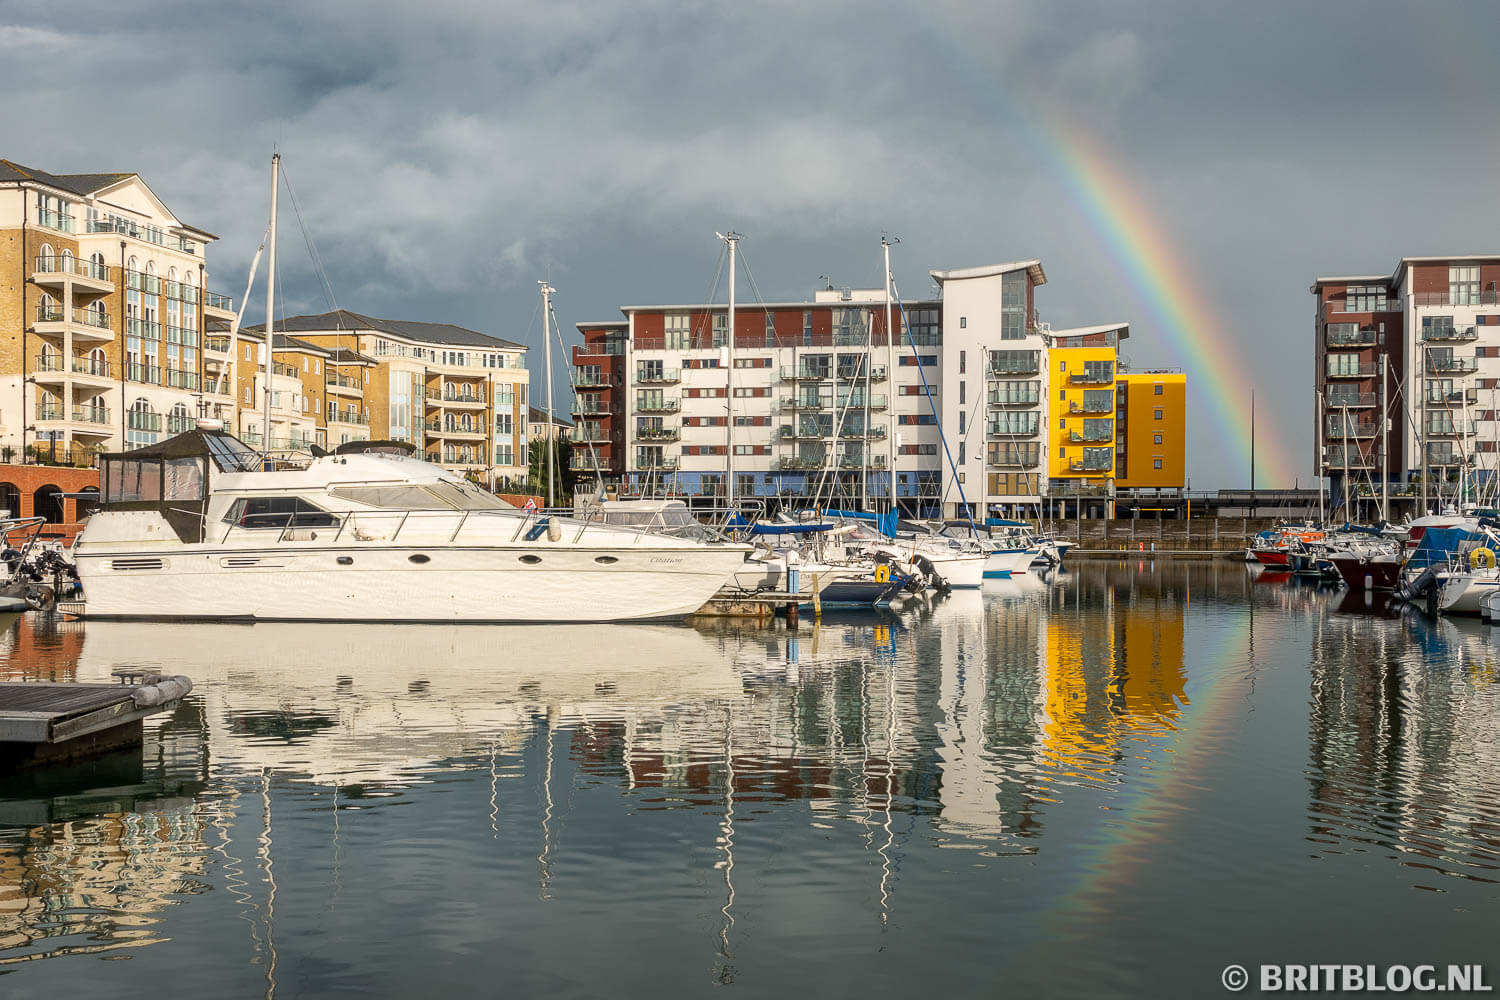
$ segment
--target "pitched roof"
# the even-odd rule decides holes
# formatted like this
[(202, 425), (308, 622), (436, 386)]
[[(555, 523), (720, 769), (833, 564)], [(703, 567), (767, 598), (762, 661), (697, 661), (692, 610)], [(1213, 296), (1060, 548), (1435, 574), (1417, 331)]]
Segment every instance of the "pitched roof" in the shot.
[[(545, 411), (535, 406), (529, 406), (529, 423), (547, 423), (547, 416)], [(571, 427), (573, 423), (555, 412), (551, 421), (555, 426), (566, 427)]]
[[(494, 349), (526, 350), (526, 346), (450, 324), (382, 319), (346, 310), (320, 314), (290, 317), (277, 323), (278, 330), (292, 332), (332, 332), (340, 330), (358, 330), (382, 332), (416, 342)], [(263, 330), (263, 324), (245, 328), (248, 333)]]
[(325, 356), (329, 354), (328, 350), (322, 347), (297, 338), (277, 333), (274, 351), (297, 351)]
[(85, 196), (116, 184), (125, 179), (136, 176), (135, 172), (75, 174), (56, 175), (33, 168), (29, 168), (5, 159), (0, 159), (0, 182), (10, 182), (31, 181), (68, 191), (81, 196)]

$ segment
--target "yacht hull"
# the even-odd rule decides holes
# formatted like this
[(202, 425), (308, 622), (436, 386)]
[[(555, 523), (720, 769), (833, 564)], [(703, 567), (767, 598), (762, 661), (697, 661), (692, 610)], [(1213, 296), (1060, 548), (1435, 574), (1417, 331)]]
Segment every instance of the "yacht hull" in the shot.
[(744, 563), (744, 548), (705, 549), (464, 546), (384, 546), (376, 548), (286, 544), (262, 549), (190, 544), (168, 550), (139, 547), (78, 552), (77, 563), (85, 594), (85, 618), (319, 621), (524, 623), (633, 621), (681, 618), (700, 609)]
[(991, 550), (988, 554), (983, 565), (982, 579), (1004, 579), (1027, 573), (1035, 560), (1041, 559), (1040, 553), (1033, 548)]
[(1479, 615), (1481, 610), (1481, 602), (1491, 594), (1500, 592), (1500, 580), (1495, 577), (1478, 577), (1465, 573), (1454, 573), (1444, 583), (1438, 597), (1438, 607), (1443, 613), (1450, 614)]

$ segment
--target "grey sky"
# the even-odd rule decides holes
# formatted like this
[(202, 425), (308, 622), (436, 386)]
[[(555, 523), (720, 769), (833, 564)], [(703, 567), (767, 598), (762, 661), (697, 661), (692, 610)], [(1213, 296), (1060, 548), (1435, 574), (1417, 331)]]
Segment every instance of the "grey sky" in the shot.
[[(1037, 107), (1064, 106), (1148, 207), (1183, 273), (1217, 311), (1244, 364), (1241, 373), (1190, 370), (1189, 472), (1195, 489), (1244, 484), (1247, 457), (1223, 442), (1215, 412), (1218, 379), (1242, 376), (1257, 385), (1260, 447), (1284, 449), (1305, 483), (1311, 475), (1311, 278), (1320, 273), (1388, 272), (1401, 254), (1497, 250), (1497, 59), (1500, 6), (1489, 2), (1204, 4), (1195, 2), (796, 3), (394, 2), (56, 4), (13, 0), (0, 8), (0, 48), (13, 88), (0, 109), (0, 155), (54, 172), (137, 170), (182, 219), (218, 233), (211, 286), (238, 296), (266, 218), (268, 152), (277, 144), (341, 306), (376, 315), (453, 322), (538, 345), (535, 279), (551, 279), (562, 323), (617, 317), (619, 304), (698, 300), (709, 292), (720, 248), (713, 231), (733, 227), (766, 300), (805, 298), (825, 273), (841, 284), (878, 286), (880, 230), (901, 234), (894, 268), (905, 296), (927, 295), (926, 270), (1040, 256), (1050, 275), (1038, 308), (1054, 328), (1123, 319), (1134, 324), (1126, 354), (1138, 365), (1189, 364), (1060, 176)], [(288, 210), (279, 267), (287, 313), (327, 308)]]

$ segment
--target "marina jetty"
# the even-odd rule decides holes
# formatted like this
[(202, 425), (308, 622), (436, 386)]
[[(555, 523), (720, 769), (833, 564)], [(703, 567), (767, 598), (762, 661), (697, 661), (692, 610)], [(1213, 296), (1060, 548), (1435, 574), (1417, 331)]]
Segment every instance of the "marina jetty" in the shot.
[(141, 745), (143, 718), (173, 707), (192, 689), (192, 681), (184, 676), (162, 676), (117, 670), (121, 684), (26, 682), (0, 684), (0, 772), (5, 773), (79, 760)]

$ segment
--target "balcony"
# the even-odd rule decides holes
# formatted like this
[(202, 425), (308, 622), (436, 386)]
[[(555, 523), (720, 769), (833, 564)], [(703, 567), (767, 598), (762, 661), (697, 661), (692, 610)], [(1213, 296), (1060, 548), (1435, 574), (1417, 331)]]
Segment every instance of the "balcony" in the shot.
[(1456, 390), (1445, 393), (1432, 391), (1427, 392), (1424, 398), (1429, 407), (1433, 406), (1444, 408), (1451, 406), (1461, 406), (1465, 404), (1476, 404), (1479, 400), (1479, 390), (1475, 388), (1464, 390)]
[(858, 410), (868, 408), (872, 410), (884, 410), (887, 405), (887, 397), (883, 394), (871, 394), (867, 397), (862, 394), (839, 394), (835, 405), (840, 409), (851, 409)]
[(778, 438), (784, 440), (820, 440), (830, 437), (832, 433), (831, 423), (826, 426), (815, 424), (789, 425), (781, 425), (778, 429)]
[(225, 355), (231, 354), (233, 349), (231, 337), (223, 335), (209, 335), (204, 337), (204, 348), (207, 353), (213, 353)]
[(426, 397), (429, 403), (440, 403), (444, 405), (467, 406), (485, 406), (487, 397), (481, 392), (459, 392), (447, 387), (442, 390), (430, 388), (426, 392)]
[(674, 470), (678, 468), (678, 456), (660, 456), (652, 458), (643, 458), (638, 456), (633, 468), (642, 471)]
[(592, 365), (587, 371), (583, 366), (575, 369), (574, 388), (606, 388), (612, 384), (609, 375), (603, 371), (592, 371)]
[(198, 330), (191, 328), (175, 326), (169, 324), (164, 327), (166, 343), (190, 347), (196, 347), (198, 343)]
[(273, 374), (293, 378), (300, 378), (301, 371), (296, 365), (272, 360), (272, 367)]
[(987, 425), (987, 435), (991, 437), (1003, 437), (1007, 438), (1022, 437), (1029, 437), (1037, 435), (1040, 429), (1040, 421), (1014, 424), (991, 421)]
[(1459, 374), (1457, 375), (1471, 374), (1477, 371), (1477, 361), (1473, 358), (1459, 358), (1455, 357), (1435, 361), (1429, 360), (1426, 367), (1427, 373)]
[(71, 234), (75, 233), (75, 216), (60, 212), (44, 209), (38, 212), (37, 224), (42, 227), (65, 233)]
[(1421, 340), (1425, 343), (1470, 342), (1478, 339), (1478, 332), (1474, 326), (1462, 327), (1446, 326), (1423, 328)]
[(161, 432), (163, 423), (162, 416), (156, 413), (131, 410), (127, 412), (127, 425), (129, 429), (153, 432)]
[(788, 456), (784, 456), (778, 459), (778, 468), (782, 470), (802, 470), (806, 471), (823, 469), (827, 461), (822, 457)]
[(1363, 363), (1355, 365), (1330, 366), (1326, 368), (1326, 378), (1333, 379), (1337, 378), (1358, 379), (1374, 378), (1377, 372), (1374, 363)]
[(73, 406), (72, 415), (75, 422), (99, 426), (110, 425), (110, 409), (102, 406), (82, 405), (84, 406)]
[(340, 423), (364, 426), (368, 426), (369, 422), (368, 415), (357, 410), (350, 409), (346, 410), (340, 410), (333, 408), (328, 411), (328, 422), (333, 423)]
[(988, 373), (990, 378), (1003, 378), (1012, 376), (1031, 375), (1036, 375), (1040, 373), (1040, 360), (1009, 360), (997, 361), (992, 359), (989, 366)]
[(1076, 473), (1109, 473), (1112, 469), (1112, 464), (1102, 464), (1095, 462), (1074, 461), (1069, 464), (1069, 470)]
[(196, 303), (199, 298), (197, 286), (169, 279), (164, 283), (165, 293), (168, 298), (190, 303)]
[(1325, 405), (1330, 408), (1366, 408), (1376, 406), (1378, 401), (1377, 393), (1371, 392), (1357, 392), (1359, 393), (1337, 394), (1329, 393), (1325, 398)]
[(197, 391), (201, 385), (198, 372), (167, 368), (164, 373), (166, 379), (164, 384), (169, 387), (193, 391)]
[(223, 294), (210, 291), (204, 291), (204, 305), (206, 313), (215, 313), (219, 314), (218, 318), (231, 319), (235, 316), (232, 297)]
[(227, 377), (225, 378), (209, 378), (204, 381), (204, 392), (214, 396), (232, 397), (234, 393), (234, 386)]
[(113, 284), (108, 266), (85, 259), (68, 256), (51, 255), (36, 258), (32, 278), (35, 283), (42, 286), (61, 287), (68, 279), (82, 285), (87, 289), (105, 293), (113, 290)]
[(180, 434), (196, 429), (196, 418), (188, 415), (168, 414), (166, 419), (167, 433), (172, 434)]
[(609, 433), (601, 427), (580, 424), (569, 439), (575, 444), (608, 444), (611, 440)]
[(780, 370), (780, 380), (785, 381), (817, 381), (830, 379), (834, 376), (831, 368), (816, 368), (812, 369), (788, 366), (783, 366)]
[(1331, 417), (1325, 420), (1325, 440), (1335, 440), (1363, 438), (1370, 438), (1375, 436), (1378, 430), (1378, 424), (1372, 421), (1362, 422), (1352, 420), (1346, 421), (1336, 417)]
[(1492, 306), (1500, 304), (1500, 298), (1495, 291), (1488, 290), (1481, 292), (1471, 287), (1437, 292), (1423, 292), (1413, 293), (1412, 298), (1414, 306)]
[(1108, 443), (1114, 440), (1113, 432), (1100, 433), (1096, 432), (1092, 433), (1085, 433), (1074, 430), (1070, 431), (1069, 438), (1072, 443)]
[(363, 382), (360, 378), (333, 373), (329, 373), (326, 380), (326, 386), (329, 392), (345, 392), (357, 395), (362, 394), (363, 388)]
[(1033, 383), (1029, 392), (1020, 392), (991, 390), (987, 395), (987, 405), (994, 407), (1023, 406), (1030, 406), (1037, 405), (1040, 401), (1039, 386)]
[(43, 401), (38, 403), (36, 410), (36, 420), (41, 421), (60, 421), (64, 419), (65, 407), (60, 401)]
[(1069, 413), (1074, 415), (1081, 414), (1111, 414), (1115, 408), (1112, 401), (1107, 405), (1096, 402), (1091, 403), (1086, 401), (1081, 403), (1076, 401), (1069, 401)]
[(1040, 456), (1038, 452), (1014, 455), (1003, 455), (998, 459), (987, 463), (988, 468), (999, 469), (1028, 469), (1037, 468), (1040, 464)]
[(72, 358), (71, 371), (77, 376), (92, 377), (109, 380), (112, 376), (112, 366), (108, 361), (82, 356)]
[(1341, 325), (1331, 325), (1326, 334), (1326, 346), (1343, 348), (1375, 346), (1379, 341), (1379, 332), (1373, 328), (1356, 329), (1352, 331), (1344, 331), (1334, 328)]
[(856, 456), (840, 456), (837, 464), (840, 469), (861, 469), (865, 468), (882, 469), (886, 468), (886, 455), (875, 455), (870, 457)]
[(869, 367), (868, 373), (859, 367), (840, 367), (837, 371), (837, 378), (846, 381), (863, 381), (867, 378), (871, 381), (881, 381), (887, 379), (888, 371), (886, 365), (873, 365)]
[(607, 416), (612, 414), (608, 408), (597, 402), (586, 403), (581, 401), (581, 396), (580, 401), (576, 402), (571, 412), (576, 417), (590, 416)]
[(147, 384), (161, 384), (162, 370), (159, 366), (144, 365), (136, 363), (126, 363), (126, 378), (131, 381)]
[(60, 335), (70, 330), (74, 336), (95, 340), (111, 340), (114, 333), (110, 330), (108, 314), (89, 308), (74, 308), (66, 310), (56, 303), (44, 303), (38, 307), (36, 318), (36, 333), (48, 335)]
[(637, 371), (635, 380), (637, 384), (646, 385), (657, 385), (676, 384), (681, 381), (681, 369), (664, 369), (660, 370), (648, 369)]
[(1324, 469), (1347, 470), (1366, 470), (1375, 468), (1372, 456), (1357, 453), (1353, 453), (1346, 456), (1336, 449), (1330, 449), (1330, 453), (1323, 463)]
[(1111, 373), (1087, 372), (1074, 372), (1069, 375), (1069, 381), (1074, 384), (1099, 385), (1112, 385), (1115, 381), (1115, 376)]
[(781, 402), (781, 409), (793, 411), (808, 410), (819, 410), (826, 409), (831, 405), (831, 401), (819, 399), (796, 397), (782, 397)]
[(1334, 312), (1341, 313), (1378, 313), (1401, 312), (1403, 308), (1400, 298), (1375, 298), (1364, 300), (1356, 300), (1351, 303), (1347, 298), (1331, 298), (1325, 302), (1325, 314)]
[(672, 427), (664, 427), (660, 428), (638, 428), (635, 436), (637, 440), (648, 442), (674, 442), (680, 439), (680, 432), (678, 428)]
[(655, 399), (653, 400), (638, 400), (635, 408), (636, 412), (647, 414), (659, 413), (663, 414), (679, 412), (680, 406), (680, 400), (674, 399)]
[(159, 322), (140, 319), (132, 317), (126, 317), (126, 336), (146, 341), (159, 342), (162, 338), (162, 328)]
[(1475, 436), (1477, 427), (1472, 422), (1466, 425), (1461, 423), (1455, 424), (1440, 424), (1427, 426), (1425, 436), (1429, 438), (1465, 438)]
[(62, 373), (67, 369), (62, 355), (57, 353), (39, 355), (35, 359), (35, 370), (39, 380), (51, 382), (62, 381)]
[(425, 426), (428, 433), (444, 438), (483, 439), (485, 435), (485, 429), (481, 426), (476, 427), (472, 425), (466, 427), (459, 423), (433, 420), (425, 422)]
[(840, 438), (871, 440), (884, 440), (887, 434), (885, 425), (879, 425), (866, 428), (847, 428), (841, 429), (839, 434)]

